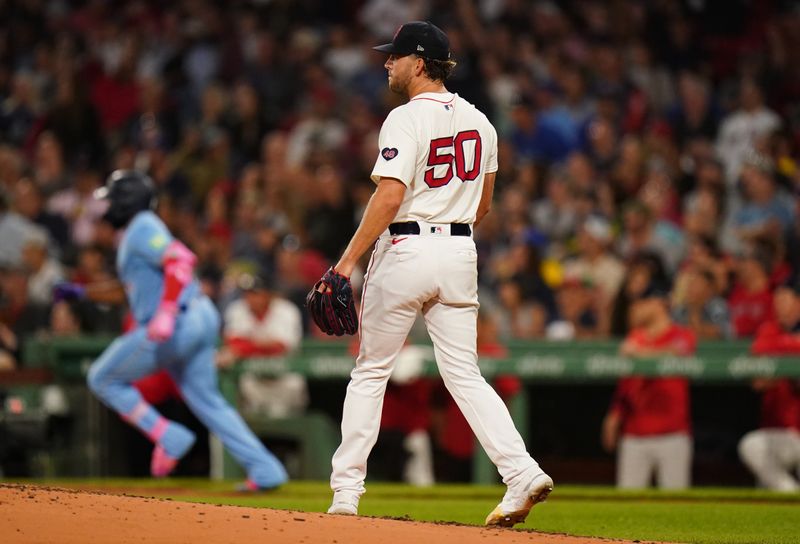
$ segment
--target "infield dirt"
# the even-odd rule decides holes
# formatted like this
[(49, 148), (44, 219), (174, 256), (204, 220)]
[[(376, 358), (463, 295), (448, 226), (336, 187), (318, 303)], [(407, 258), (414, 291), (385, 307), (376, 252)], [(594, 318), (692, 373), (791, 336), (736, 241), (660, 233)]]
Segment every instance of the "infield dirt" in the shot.
[(504, 529), (492, 529), (454, 524), (443, 524), (365, 517), (353, 517), (260, 508), (191, 503), (172, 500), (28, 485), (2, 484), (0, 491), (0, 542), (11, 544), (56, 543), (60, 544), (129, 543), (243, 543), (260, 542), (274, 544), (364, 544), (368, 543), (501, 544), (524, 543), (565, 544), (615, 542), (624, 543), (632, 541), (590, 538)]

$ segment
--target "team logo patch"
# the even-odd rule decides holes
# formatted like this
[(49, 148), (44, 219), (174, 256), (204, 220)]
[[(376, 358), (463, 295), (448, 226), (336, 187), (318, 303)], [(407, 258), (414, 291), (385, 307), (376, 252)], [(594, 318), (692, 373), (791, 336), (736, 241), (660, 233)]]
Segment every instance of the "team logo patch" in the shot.
[(381, 152), (381, 156), (387, 161), (391, 160), (396, 157), (399, 153), (397, 149), (395, 148), (390, 148), (386, 147), (388, 148), (383, 148)]
[(158, 250), (165, 246), (167, 242), (167, 238), (161, 233), (156, 233), (149, 241), (149, 245), (154, 249)]

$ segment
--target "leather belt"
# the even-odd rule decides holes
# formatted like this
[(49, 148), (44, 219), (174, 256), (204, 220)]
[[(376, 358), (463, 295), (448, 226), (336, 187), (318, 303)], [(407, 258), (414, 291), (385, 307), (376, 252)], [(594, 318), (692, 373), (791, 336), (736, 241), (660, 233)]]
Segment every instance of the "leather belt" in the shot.
[(389, 225), (389, 231), (391, 235), (409, 235), (432, 234), (439, 234), (446, 235), (445, 228), (449, 229), (449, 236), (471, 236), (472, 233), (470, 225), (462, 223), (452, 223), (448, 225), (442, 225), (426, 224), (426, 229), (430, 229), (430, 232), (422, 232), (422, 228), (418, 222), (404, 222), (400, 223), (393, 223)]

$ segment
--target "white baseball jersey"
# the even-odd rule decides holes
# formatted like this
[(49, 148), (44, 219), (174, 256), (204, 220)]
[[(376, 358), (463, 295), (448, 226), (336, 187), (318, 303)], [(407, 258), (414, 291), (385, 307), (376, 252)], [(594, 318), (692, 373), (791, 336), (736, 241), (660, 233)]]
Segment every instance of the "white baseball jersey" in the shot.
[(395, 109), (387, 116), (379, 136), (379, 154), (370, 178), (377, 184), (381, 177), (396, 178), (408, 187), (405, 196), (394, 222), (423, 221), (438, 223), (473, 223), (477, 212), (485, 174), (497, 172), (497, 133), (486, 116), (465, 100), (452, 93), (422, 93)]
[(297, 348), (302, 338), (302, 317), (298, 308), (289, 301), (275, 296), (271, 301), (267, 314), (260, 319), (252, 313), (244, 299), (238, 299), (230, 304), (224, 314), (225, 337), (242, 337), (247, 338), (257, 343), (282, 342), (290, 351)]

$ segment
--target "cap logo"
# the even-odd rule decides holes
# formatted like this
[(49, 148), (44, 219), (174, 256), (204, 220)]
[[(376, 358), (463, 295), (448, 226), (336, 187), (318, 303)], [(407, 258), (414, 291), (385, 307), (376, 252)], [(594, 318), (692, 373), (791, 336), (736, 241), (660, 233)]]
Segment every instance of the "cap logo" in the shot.
[(381, 155), (384, 159), (388, 161), (391, 160), (397, 156), (399, 152), (396, 148), (387, 148), (389, 147), (385, 148), (381, 151)]
[(416, 50), (419, 51), (425, 51), (424, 47), (420, 45), (417, 45)]
[(402, 28), (402, 24), (400, 27), (398, 27), (394, 34), (392, 41), (395, 41), (399, 33)]

